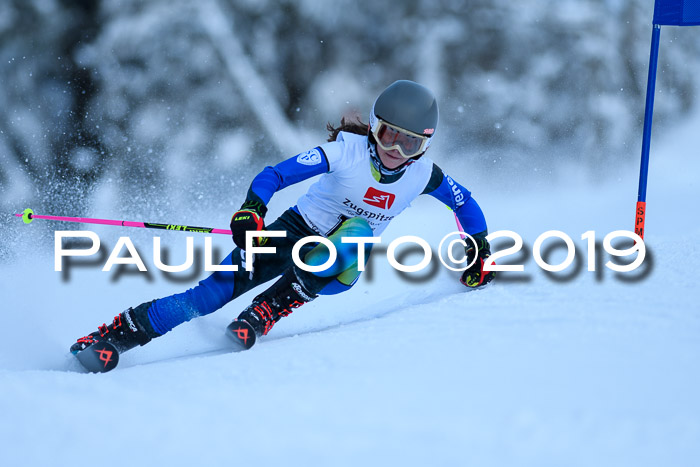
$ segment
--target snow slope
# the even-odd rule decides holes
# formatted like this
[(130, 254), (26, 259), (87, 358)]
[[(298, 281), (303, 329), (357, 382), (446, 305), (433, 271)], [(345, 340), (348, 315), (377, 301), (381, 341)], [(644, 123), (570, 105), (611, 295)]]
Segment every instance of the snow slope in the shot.
[[(153, 271), (150, 282), (141, 275), (124, 275), (117, 280), (97, 267), (73, 269), (67, 282), (54, 270), (52, 255), (25, 256), (22, 262), (3, 266), (0, 288), (5, 306), (0, 318), (0, 464), (4, 465), (74, 465), (80, 461), (103, 465), (273, 465), (522, 465), (545, 466), (696, 465), (700, 455), (700, 308), (696, 272), (700, 266), (699, 223), (689, 213), (699, 196), (697, 138), (700, 116), (675, 133), (655, 138), (652, 157), (646, 239), (651, 253), (643, 276), (626, 280), (608, 270), (586, 272), (584, 232), (595, 229), (599, 241), (608, 231), (632, 228), (638, 169), (634, 165), (618, 169), (614, 183), (594, 185), (573, 171), (563, 183), (535, 189), (520, 180), (481, 181), (456, 173), (472, 190), (487, 214), (491, 231), (506, 229), (521, 234), (530, 250), (537, 235), (555, 228), (573, 237), (583, 266), (579, 272), (568, 270), (549, 277), (527, 256), (524, 273), (505, 273), (488, 289), (466, 293), (453, 274), (440, 266), (421, 281), (408, 281), (391, 269), (381, 251), (372, 258), (372, 271), (351, 292), (314, 301), (279, 323), (257, 347), (246, 353), (229, 353), (222, 329), (249, 301), (252, 294), (125, 355), (118, 369), (105, 375), (81, 374), (66, 350), (71, 342), (128, 306), (182, 290), (195, 282), (175, 283)], [(401, 235), (420, 235), (435, 246), (445, 233), (454, 230), (452, 216), (432, 199), (421, 199), (386, 230), (383, 245)], [(170, 233), (162, 236), (175, 247), (184, 245), (182, 234)], [(298, 192), (276, 198), (273, 215)], [(134, 234), (147, 254), (151, 237)], [(18, 241), (17, 248), (30, 250), (30, 235)], [(218, 237), (214, 242), (224, 251), (230, 240)], [(107, 236), (133, 234), (93, 229)], [(550, 260), (555, 263), (564, 258), (557, 249)]]

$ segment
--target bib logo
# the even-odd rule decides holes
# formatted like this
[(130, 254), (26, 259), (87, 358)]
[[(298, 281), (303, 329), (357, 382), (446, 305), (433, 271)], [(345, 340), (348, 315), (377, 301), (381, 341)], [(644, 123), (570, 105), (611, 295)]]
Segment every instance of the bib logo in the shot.
[(384, 209), (390, 209), (393, 204), (395, 200), (395, 195), (390, 193), (384, 192), (376, 189), (370, 186), (364, 196), (363, 201), (368, 204), (377, 207)]
[(298, 155), (296, 159), (298, 163), (309, 166), (316, 165), (322, 162), (322, 158), (320, 153), (318, 149), (315, 148)]

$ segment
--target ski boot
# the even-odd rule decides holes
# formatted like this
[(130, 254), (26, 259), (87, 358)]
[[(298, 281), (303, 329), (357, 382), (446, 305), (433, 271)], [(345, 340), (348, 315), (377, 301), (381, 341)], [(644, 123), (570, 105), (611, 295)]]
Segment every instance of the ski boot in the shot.
[(144, 345), (158, 335), (153, 329), (148, 318), (147, 311), (152, 302), (147, 302), (135, 308), (130, 308), (116, 316), (111, 325), (104, 324), (98, 327), (98, 331), (92, 333), (84, 337), (79, 338), (70, 348), (71, 353), (75, 355), (89, 347), (101, 343), (106, 343), (111, 344), (117, 352), (122, 353), (139, 345)]
[(281, 278), (268, 289), (256, 297), (253, 301), (227, 328), (227, 333), (242, 350), (249, 349), (255, 344), (257, 338), (268, 333), (276, 322), (292, 313), (294, 309), (298, 308), (318, 297), (306, 289), (298, 279), (293, 269), (291, 267)]

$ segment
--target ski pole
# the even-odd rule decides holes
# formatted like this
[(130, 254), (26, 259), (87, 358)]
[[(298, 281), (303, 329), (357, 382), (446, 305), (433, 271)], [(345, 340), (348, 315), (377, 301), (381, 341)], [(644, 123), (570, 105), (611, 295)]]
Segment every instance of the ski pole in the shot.
[[(456, 224), (458, 228), (459, 232), (464, 232), (463, 228), (456, 214), (453, 210), (453, 213), (455, 218)], [(462, 234), (460, 234), (463, 240), (467, 237), (466, 236)]]
[(22, 213), (13, 214), (17, 217), (22, 217), (25, 224), (29, 224), (35, 219), (39, 219), (92, 224), (109, 225), (129, 227), (157, 229), (176, 231), (182, 231), (203, 233), (222, 234), (230, 235), (233, 233), (229, 230), (212, 228), (208, 227), (200, 227), (172, 224), (165, 224), (142, 222), (137, 222), (118, 220), (99, 219), (93, 218), (73, 217), (38, 215), (34, 213), (32, 209), (28, 208)]

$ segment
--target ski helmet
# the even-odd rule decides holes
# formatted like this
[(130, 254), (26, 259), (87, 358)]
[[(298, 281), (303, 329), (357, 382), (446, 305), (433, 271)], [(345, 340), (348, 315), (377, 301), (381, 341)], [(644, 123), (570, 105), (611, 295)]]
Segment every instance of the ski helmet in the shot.
[(403, 158), (412, 158), (422, 155), (429, 146), (436, 129), (438, 121), (438, 106), (434, 95), (429, 89), (415, 82), (406, 80), (399, 80), (390, 85), (379, 95), (375, 101), (370, 114), (370, 131), (374, 141), (385, 150), (398, 149)]

